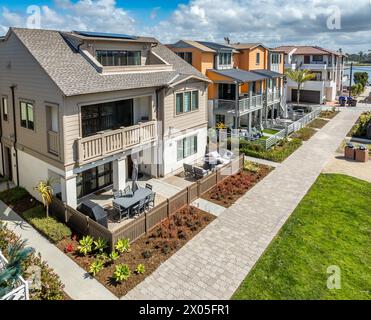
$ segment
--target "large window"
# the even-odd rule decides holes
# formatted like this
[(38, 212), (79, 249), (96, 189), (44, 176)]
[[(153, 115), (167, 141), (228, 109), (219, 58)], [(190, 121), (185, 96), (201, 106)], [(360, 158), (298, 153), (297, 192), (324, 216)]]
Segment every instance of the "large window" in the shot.
[(199, 91), (190, 91), (182, 93), (177, 93), (176, 96), (176, 113), (177, 115), (190, 112), (195, 111), (199, 109)]
[(86, 106), (81, 107), (82, 129), (82, 133), (83, 137), (85, 137), (96, 134), (98, 132), (108, 130), (112, 130), (117, 129), (123, 126), (133, 126), (133, 99), (129, 99), (125, 100)]
[(232, 53), (219, 53), (219, 65), (226, 65), (230, 66), (232, 63)]
[(3, 119), (4, 121), (8, 121), (8, 99), (6, 97), (2, 97), (1, 99), (1, 103), (2, 109)]
[(104, 66), (122, 66), (141, 65), (141, 51), (109, 51), (97, 50), (96, 53), (97, 60)]
[(313, 59), (313, 62), (323, 62), (323, 56), (321, 55), (314, 55), (312, 59)]
[(33, 104), (26, 102), (22, 102), (20, 103), (21, 121), (21, 126), (28, 129), (33, 130), (34, 130), (34, 108)]
[(77, 175), (77, 180), (76, 184), (77, 190), (77, 197), (80, 198), (87, 195), (104, 188), (112, 184), (113, 182), (112, 163), (108, 163), (85, 171)]
[(192, 64), (192, 52), (178, 52), (177, 55), (190, 64)]
[(197, 152), (197, 134), (193, 136), (187, 137), (178, 141), (177, 144), (177, 161), (180, 161), (187, 158), (192, 155), (196, 154)]

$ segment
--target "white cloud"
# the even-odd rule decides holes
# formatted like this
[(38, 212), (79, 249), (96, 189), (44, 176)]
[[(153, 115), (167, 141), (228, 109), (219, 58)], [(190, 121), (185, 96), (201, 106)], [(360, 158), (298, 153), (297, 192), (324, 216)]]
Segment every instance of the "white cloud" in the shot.
[(162, 8), (160, 7), (157, 7), (153, 8), (150, 14), (150, 18), (151, 20), (155, 20), (157, 18), (159, 10)]

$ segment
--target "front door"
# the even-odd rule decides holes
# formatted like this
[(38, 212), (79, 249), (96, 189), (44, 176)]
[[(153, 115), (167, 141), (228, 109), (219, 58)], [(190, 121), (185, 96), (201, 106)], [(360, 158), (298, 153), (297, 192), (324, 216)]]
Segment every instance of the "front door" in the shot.
[(304, 56), (304, 64), (310, 64), (310, 56)]

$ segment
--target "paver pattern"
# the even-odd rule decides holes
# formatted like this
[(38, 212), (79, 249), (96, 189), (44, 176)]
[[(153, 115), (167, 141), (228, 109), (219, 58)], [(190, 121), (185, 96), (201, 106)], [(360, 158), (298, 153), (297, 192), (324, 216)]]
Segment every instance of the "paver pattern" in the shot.
[(326, 163), (332, 156), (361, 113), (365, 108), (345, 109), (262, 181), (241, 198), (233, 206), (226, 210), (212, 223), (163, 264), (149, 277), (126, 295), (123, 299), (229, 299), (235, 291), (310, 188), (321, 172)]

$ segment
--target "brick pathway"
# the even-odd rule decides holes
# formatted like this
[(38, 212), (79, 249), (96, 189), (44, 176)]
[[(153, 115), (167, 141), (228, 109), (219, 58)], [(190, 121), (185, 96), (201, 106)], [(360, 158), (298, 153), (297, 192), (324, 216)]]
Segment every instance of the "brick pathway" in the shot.
[(244, 196), (234, 205), (219, 216), (216, 220), (158, 268), (153, 274), (126, 295), (123, 299), (229, 299), (235, 291), (304, 196), (315, 181), (328, 160), (332, 157), (335, 151), (359, 116), (361, 107), (343, 111), (267, 177)]

